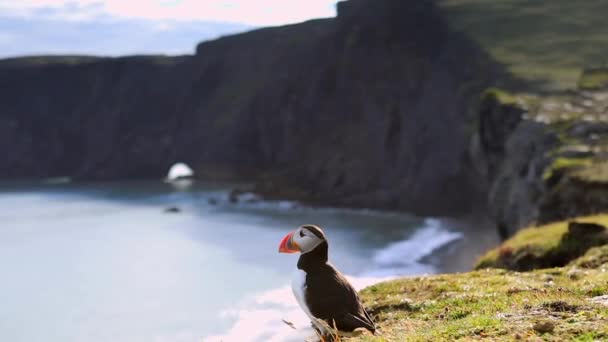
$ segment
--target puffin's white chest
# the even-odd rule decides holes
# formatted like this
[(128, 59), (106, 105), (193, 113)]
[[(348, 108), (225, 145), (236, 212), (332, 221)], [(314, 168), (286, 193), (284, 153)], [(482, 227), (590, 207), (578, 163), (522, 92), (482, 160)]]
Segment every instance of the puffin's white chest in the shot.
[(306, 273), (302, 270), (298, 269), (294, 274), (292, 278), (292, 290), (295, 297), (298, 303), (302, 309), (310, 319), (314, 324), (316, 320), (311, 313), (307, 305), (306, 300), (306, 292), (307, 288), (306, 283)]

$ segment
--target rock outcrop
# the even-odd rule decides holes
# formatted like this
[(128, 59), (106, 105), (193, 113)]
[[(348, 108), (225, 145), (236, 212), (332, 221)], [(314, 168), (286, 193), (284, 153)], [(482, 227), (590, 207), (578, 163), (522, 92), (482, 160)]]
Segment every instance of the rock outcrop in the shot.
[[(482, 102), (477, 132), (472, 145), (473, 159), (477, 161), (478, 168), (488, 181), (488, 200), (490, 211), (496, 222), (500, 233), (506, 238), (525, 226), (536, 223), (540, 224), (608, 211), (608, 88), (588, 87), (560, 94), (545, 95), (511, 94), (495, 89), (487, 91)], [(599, 84), (600, 69), (594, 69), (593, 73), (585, 71), (579, 84)], [(585, 79), (592, 76), (593, 82)]]
[(338, 17), (282, 27), (262, 29), (199, 44), (194, 56), (175, 57), (135, 57), (111, 59), (81, 58), (31, 58), (0, 61), (0, 154), (0, 178), (71, 176), (77, 178), (162, 178), (172, 163), (180, 160), (194, 167), (197, 176), (258, 179), (258, 190), (267, 195), (297, 197), (337, 205), (391, 208), (436, 215), (462, 213), (483, 202), (484, 189), (468, 152), (479, 94), (492, 83), (501, 70), (467, 37), (450, 30), (434, 1), (352, 0), (338, 4)]

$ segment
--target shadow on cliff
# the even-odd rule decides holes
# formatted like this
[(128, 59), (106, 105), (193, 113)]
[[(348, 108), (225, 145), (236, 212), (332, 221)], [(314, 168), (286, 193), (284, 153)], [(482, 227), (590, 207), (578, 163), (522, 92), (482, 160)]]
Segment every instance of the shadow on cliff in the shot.
[(31, 58), (0, 61), (0, 152), (0, 177), (9, 178), (69, 176), (84, 179), (161, 178), (173, 162), (182, 161), (194, 166), (198, 174), (210, 178), (257, 180), (259, 191), (269, 197), (287, 197), (335, 205), (407, 210), (423, 215), (465, 214), (484, 207), (487, 185), (475, 170), (469, 151), (480, 95), (489, 85), (514, 82), (501, 66), (463, 34), (451, 30), (433, 1), (371, 0), (352, 0), (338, 3), (338, 18), (317, 20), (289, 26), (261, 29), (200, 44), (193, 56), (174, 57), (78, 58)]

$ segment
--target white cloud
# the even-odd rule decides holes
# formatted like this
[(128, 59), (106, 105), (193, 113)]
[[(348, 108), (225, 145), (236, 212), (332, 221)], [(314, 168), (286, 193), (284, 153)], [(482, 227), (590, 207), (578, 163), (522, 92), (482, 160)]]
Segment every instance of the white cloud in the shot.
[(68, 20), (16, 17), (4, 17), (0, 16), (0, 58), (28, 55), (65, 54), (85, 54), (111, 56), (139, 54), (191, 54), (199, 42), (251, 29), (251, 27), (239, 24), (198, 21), (127, 19)]
[(241, 23), (258, 26), (275, 25), (297, 22), (313, 18), (335, 16), (335, 10), (334, 5), (337, 0), (184, 0), (39, 0), (0, 0), (0, 13), (23, 16), (32, 16), (47, 12), (66, 20), (90, 20), (95, 17), (109, 15), (113, 17), (161, 20), (206, 20)]
[(147, 54), (152, 53), (179, 54), (192, 53), (196, 44), (202, 41), (247, 30), (255, 27), (279, 25), (335, 15), (335, 0), (0, 0), (0, 58), (14, 56), (37, 54), (89, 54), (102, 55)]

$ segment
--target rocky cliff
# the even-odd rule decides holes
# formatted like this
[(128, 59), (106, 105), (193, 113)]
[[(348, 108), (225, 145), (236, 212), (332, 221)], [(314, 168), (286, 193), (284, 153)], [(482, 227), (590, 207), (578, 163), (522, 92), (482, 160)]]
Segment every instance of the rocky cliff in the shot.
[(463, 213), (483, 200), (484, 187), (478, 180), (468, 152), (479, 94), (494, 80), (500, 69), (471, 41), (450, 29), (433, 1), (352, 0), (338, 4), (338, 18), (254, 31), (200, 44), (194, 57), (134, 57), (111, 59), (71, 57), (15, 59), (0, 61), (0, 149), (0, 178), (71, 176), (86, 179), (108, 179), (142, 177), (162, 177), (172, 162), (185, 161), (205, 176), (257, 178), (261, 193), (310, 199), (332, 204), (402, 209), (424, 214)]
[(0, 63), (0, 150), (3, 157), (0, 163), (0, 175), (4, 178), (20, 178), (66, 176), (93, 178), (141, 177), (160, 176), (168, 161), (167, 154), (171, 145), (175, 90), (172, 73), (180, 58), (171, 59), (155, 57), (133, 57), (114, 59), (64, 57), (60, 58), (33, 58), (6, 60)]
[(509, 93), (496, 89), (490, 89), (484, 95), (472, 145), (472, 153), (480, 171), (488, 182), (488, 201), (491, 213), (502, 235), (506, 238), (522, 227), (535, 223), (540, 224), (585, 215), (601, 213), (608, 211), (608, 69), (596, 68), (584, 72), (579, 83), (579, 89), (558, 93), (539, 95)]

